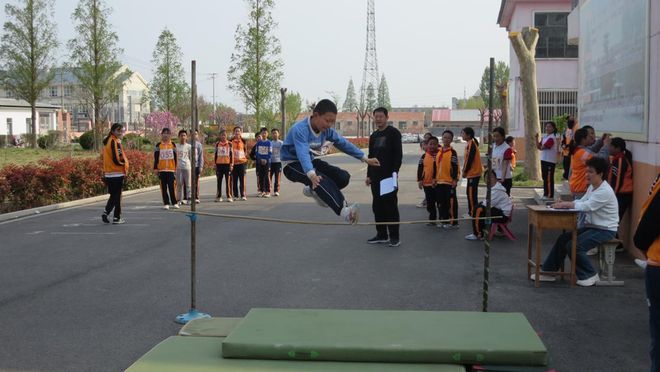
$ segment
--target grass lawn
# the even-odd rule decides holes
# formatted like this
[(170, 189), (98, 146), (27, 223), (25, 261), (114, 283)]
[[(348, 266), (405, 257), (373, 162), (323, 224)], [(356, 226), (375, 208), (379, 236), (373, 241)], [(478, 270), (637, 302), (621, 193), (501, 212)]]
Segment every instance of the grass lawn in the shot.
[(16, 164), (20, 165), (39, 161), (40, 160), (46, 158), (58, 159), (71, 156), (84, 158), (85, 157), (94, 157), (99, 156), (99, 152), (81, 150), (78, 144), (78, 149), (74, 150), (63, 150), (65, 149), (50, 150), (26, 148), (0, 148), (0, 168), (1, 168), (9, 164)]

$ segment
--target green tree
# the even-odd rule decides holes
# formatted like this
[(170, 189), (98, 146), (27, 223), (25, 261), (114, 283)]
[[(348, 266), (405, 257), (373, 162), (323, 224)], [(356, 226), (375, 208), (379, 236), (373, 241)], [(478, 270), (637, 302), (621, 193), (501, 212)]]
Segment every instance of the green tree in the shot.
[(114, 102), (121, 91), (125, 80), (133, 73), (122, 65), (118, 58), (124, 51), (118, 47), (118, 36), (113, 30), (109, 20), (112, 10), (104, 4), (102, 0), (80, 0), (72, 15), (72, 19), (75, 25), (76, 36), (67, 43), (71, 54), (70, 59), (75, 67), (71, 69), (79, 81), (82, 89), (82, 99), (93, 111), (94, 146), (98, 149), (104, 130), (103, 124), (106, 118), (102, 116), (103, 110), (110, 102)]
[(485, 107), (484, 102), (482, 98), (478, 96), (474, 96), (472, 97), (458, 100), (457, 104), (457, 108), (460, 109), (482, 109)]
[(388, 85), (384, 74), (382, 74), (379, 84), (378, 88), (377, 107), (384, 107), (390, 110), (391, 108), (391, 103)]
[(297, 93), (292, 93), (288, 94), (285, 98), (285, 110), (287, 119), (287, 123), (289, 126), (294, 123), (297, 117), (302, 110), (302, 104), (303, 106), (302, 98), (300, 94), (296, 92)]
[(342, 107), (342, 111), (346, 112), (350, 112), (355, 111), (358, 105), (354, 85), (352, 78), (349, 81), (349, 82), (346, 94), (346, 98), (344, 102)]
[[(497, 87), (508, 83), (509, 77), (509, 67), (504, 61), (498, 61), (495, 66), (494, 77), (495, 91), (498, 91)], [(480, 95), (484, 103), (484, 107), (488, 107), (489, 93), (489, 84), (490, 68), (486, 67), (482, 76), (479, 87), (480, 91)], [(494, 108), (502, 108), (502, 101), (501, 94), (495, 94), (493, 101)]]
[(15, 97), (27, 101), (31, 107), (31, 134), (30, 138), (31, 146), (36, 148), (37, 126), (36, 102), (42, 92), (54, 78), (51, 62), (53, 58), (53, 53), (58, 45), (57, 37), (55, 31), (56, 25), (50, 20), (54, 18), (52, 0), (21, 0), (19, 5), (5, 4), (5, 13), (8, 20), (4, 23), (3, 32), (0, 43), (0, 63), (4, 71), (2, 79), (8, 91), (12, 92)]
[(279, 92), (283, 63), (280, 58), (281, 47), (279, 41), (272, 33), (277, 26), (271, 15), (274, 4), (274, 0), (245, 0), (250, 10), (248, 23), (244, 26), (238, 25), (235, 34), (235, 50), (231, 57), (231, 63), (228, 73), (228, 88), (233, 91), (246, 102), (246, 109), (252, 110), (257, 121), (261, 119), (261, 112), (268, 108), (275, 102), (275, 98), (279, 96)]
[(166, 28), (161, 32), (152, 55), (152, 63), (154, 67), (152, 81), (150, 85), (150, 93), (156, 110), (173, 112), (174, 108), (184, 102), (189, 104), (189, 88), (186, 82), (184, 70), (182, 63), (182, 52), (173, 33)]

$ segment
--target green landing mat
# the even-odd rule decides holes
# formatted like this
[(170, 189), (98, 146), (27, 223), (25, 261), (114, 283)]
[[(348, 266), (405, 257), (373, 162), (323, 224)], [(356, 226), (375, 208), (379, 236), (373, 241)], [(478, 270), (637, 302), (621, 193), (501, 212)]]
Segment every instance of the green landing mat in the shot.
[(396, 371), (425, 372), (465, 372), (465, 367), (458, 365), (428, 364), (405, 364), (324, 362), (261, 360), (225, 359), (221, 357), (222, 338), (214, 337), (172, 336), (161, 342), (127, 369), (128, 372), (204, 372), (208, 371), (221, 372), (225, 371), (240, 372), (276, 372), (280, 371), (321, 372), (392, 372)]
[(192, 320), (182, 327), (178, 334), (182, 336), (219, 337), (226, 337), (236, 326), (243, 318), (237, 318), (219, 317), (217, 318), (207, 318)]
[(537, 366), (547, 364), (547, 350), (523, 314), (513, 313), (401, 311), (331, 310), (252, 309), (223, 342), (223, 356), (227, 358), (377, 362), (484, 364)]

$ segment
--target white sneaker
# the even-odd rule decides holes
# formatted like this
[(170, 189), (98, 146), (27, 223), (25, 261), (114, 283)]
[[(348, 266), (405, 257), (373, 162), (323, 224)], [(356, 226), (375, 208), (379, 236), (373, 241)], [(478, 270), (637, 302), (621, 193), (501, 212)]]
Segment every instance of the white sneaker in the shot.
[(354, 224), (358, 222), (359, 216), (359, 207), (357, 204), (353, 204), (349, 206), (345, 206), (341, 211), (340, 216), (347, 222), (351, 224)]
[(426, 206), (426, 201), (425, 199), (423, 200), (415, 206), (418, 208), (425, 208)]
[(215, 202), (223, 202), (223, 198), (221, 197), (219, 197), (215, 199)]
[(636, 258), (634, 260), (635, 264), (641, 268), (641, 269), (645, 270), (647, 266), (647, 262), (648, 261)]
[(264, 193), (260, 192), (258, 192), (257, 197), (263, 197)]
[(228, 197), (227, 200), (227, 202), (232, 203), (234, 201), (232, 197)]
[(169, 210), (170, 208), (170, 206), (169, 205), (165, 205), (161, 208), (165, 210)]
[(317, 203), (318, 204), (323, 207), (328, 207), (325, 203), (318, 195), (310, 186), (304, 186), (303, 190), (303, 194), (307, 197), (310, 197), (314, 199)]
[(264, 198), (269, 198), (272, 196), (268, 193), (265, 193), (261, 196)]
[(459, 225), (445, 224), (442, 227), (444, 228), (442, 229), (453, 230), (459, 229)]
[(275, 192), (274, 195), (274, 196), (278, 197), (276, 196), (280, 196), (280, 193), (279, 192)]
[(246, 201), (247, 199), (247, 197), (243, 196), (243, 198), (242, 196), (240, 200), (242, 201)]
[(577, 285), (585, 287), (592, 286), (598, 282), (599, 280), (599, 276), (600, 275), (596, 274), (595, 275), (589, 278), (582, 280), (577, 280), (576, 283)]
[(172, 204), (172, 208), (176, 209), (180, 209), (180, 206), (178, 204), (174, 204), (173, 206)]
[(588, 250), (586, 254), (589, 256), (593, 256), (598, 254), (598, 247), (595, 247), (593, 248), (589, 250)]
[(200, 204), (201, 203), (200, 199), (196, 199), (195, 202), (196, 204)]
[[(539, 277), (539, 281), (546, 282), (554, 282), (556, 281), (556, 277), (548, 275), (544, 275), (542, 273)], [(535, 281), (536, 275), (535, 277), (535, 273), (532, 273), (530, 276), (530, 280)]]
[(479, 237), (474, 234), (471, 233), (471, 234), (465, 236), (466, 241), (467, 240), (473, 241), (482, 240)]

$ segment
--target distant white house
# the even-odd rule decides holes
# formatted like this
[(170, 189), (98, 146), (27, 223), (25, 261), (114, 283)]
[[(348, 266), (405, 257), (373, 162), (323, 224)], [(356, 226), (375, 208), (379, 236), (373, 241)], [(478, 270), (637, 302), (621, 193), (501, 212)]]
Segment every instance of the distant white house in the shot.
[[(0, 135), (16, 136), (18, 137), (23, 134), (28, 134), (32, 133), (31, 116), (31, 108), (29, 103), (23, 100), (19, 100), (10, 98), (0, 98)], [(38, 101), (36, 106), (37, 112), (37, 127), (38, 135), (46, 134), (50, 130), (57, 130), (57, 124), (56, 115), (59, 107)]]

